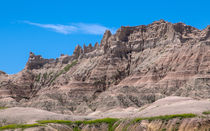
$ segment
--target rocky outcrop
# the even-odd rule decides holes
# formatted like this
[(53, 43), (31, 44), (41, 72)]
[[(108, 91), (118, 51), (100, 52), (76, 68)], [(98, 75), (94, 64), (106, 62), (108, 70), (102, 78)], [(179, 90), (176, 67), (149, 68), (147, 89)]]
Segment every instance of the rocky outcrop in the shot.
[(100, 45), (97, 43), (93, 46), (90, 44), (82, 48), (79, 44), (75, 49), (72, 56), (64, 55), (56, 59), (45, 59), (31, 52), (25, 69), (19, 73), (14, 75), (0, 75), (0, 98), (5, 99), (10, 99), (12, 104), (6, 106), (25, 106), (38, 108), (59, 113), (81, 115), (118, 108), (122, 109), (131, 107), (138, 108), (156, 101), (162, 98), (175, 95), (177, 96), (192, 97), (198, 99), (209, 99), (210, 85), (210, 62), (209, 25), (205, 30), (200, 30), (182, 23), (176, 23), (174, 24), (161, 20), (148, 25), (143, 25), (131, 27), (127, 26), (123, 26), (114, 34), (107, 30), (102, 39)]
[(111, 38), (112, 34), (109, 30), (106, 30), (101, 41), (101, 45), (99, 46), (105, 46), (103, 45), (107, 44), (107, 42), (110, 36)]
[[(162, 20), (147, 25), (143, 25), (131, 27), (127, 26), (123, 26), (114, 34), (107, 30), (104, 34), (100, 44), (90, 45), (81, 47), (80, 45), (76, 46), (72, 56), (62, 55), (56, 59), (45, 59), (31, 52), (25, 68), (20, 72), (12, 76), (0, 71), (0, 124), (25, 123), (43, 119), (54, 119), (77, 120), (96, 119), (108, 117), (125, 118), (131, 118), (131, 120), (123, 120), (114, 124), (115, 130), (177, 130), (207, 130), (210, 128), (209, 121), (209, 116), (201, 113), (210, 110), (209, 102), (210, 84), (210, 26), (202, 30), (197, 29), (183, 23), (172, 23)], [(168, 121), (157, 120), (153, 121), (143, 120), (136, 123), (131, 123), (134, 117), (150, 117), (162, 115), (178, 114), (182, 113), (193, 113), (199, 116), (194, 118), (179, 119), (175, 118)], [(52, 123), (45, 126), (32, 128), (35, 130), (75, 130), (76, 125), (70, 126)], [(106, 123), (101, 124), (92, 124), (80, 125), (78, 128), (82, 130), (108, 130), (110, 125)], [(12, 108), (4, 110), (7, 106)], [(11, 116), (11, 112), (16, 112), (15, 114)], [(24, 130), (33, 130), (30, 128)]]
[(43, 56), (39, 55), (35, 55), (34, 53), (30, 52), (30, 55), (28, 61), (26, 65), (26, 68), (30, 70), (34, 69), (38, 69), (42, 68), (45, 64), (49, 63), (53, 63), (57, 62), (53, 59), (45, 59), (41, 57)]
[(99, 43), (97, 41), (94, 46), (95, 49), (98, 49), (99, 47)]
[[(84, 53), (88, 53), (93, 51), (95, 48), (91, 46), (93, 45), (90, 43), (86, 48), (85, 44), (83, 47), (84, 51)], [(96, 46), (97, 46), (97, 45), (96, 44)]]

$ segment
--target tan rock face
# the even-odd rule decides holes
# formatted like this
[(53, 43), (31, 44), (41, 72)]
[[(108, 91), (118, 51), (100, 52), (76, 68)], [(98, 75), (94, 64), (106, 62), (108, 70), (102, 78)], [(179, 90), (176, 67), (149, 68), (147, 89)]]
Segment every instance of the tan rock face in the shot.
[(173, 95), (191, 97), (199, 99), (209, 99), (210, 87), (210, 30), (209, 26), (202, 31), (193, 27), (180, 23), (174, 24), (161, 20), (148, 25), (143, 25), (132, 27), (121, 27), (113, 36), (110, 31), (106, 31), (100, 45), (97, 42), (94, 47), (91, 45), (82, 47), (78, 45), (75, 50), (72, 56), (63, 55), (59, 58), (55, 59), (45, 59), (30, 52), (29, 60), (24, 70), (17, 74), (8, 76), (5, 74), (0, 76), (0, 98), (11, 98), (18, 102), (9, 106), (28, 106), (61, 113), (72, 114), (88, 114), (97, 111), (103, 111), (116, 108), (141, 107), (146, 104), (151, 103), (161, 98)]

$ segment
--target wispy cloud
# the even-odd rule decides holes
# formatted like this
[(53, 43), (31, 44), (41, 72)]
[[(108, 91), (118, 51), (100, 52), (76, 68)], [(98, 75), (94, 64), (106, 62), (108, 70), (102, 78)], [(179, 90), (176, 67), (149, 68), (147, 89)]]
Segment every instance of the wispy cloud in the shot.
[(23, 23), (24, 23), (35, 26), (43, 28), (49, 29), (58, 33), (67, 34), (79, 33), (84, 34), (85, 34), (102, 35), (105, 31), (106, 30), (110, 30), (113, 34), (115, 30), (113, 28), (109, 28), (98, 24), (90, 24), (80, 23), (76, 23), (68, 25), (56, 24), (44, 24), (36, 23), (28, 21), (23, 21)]

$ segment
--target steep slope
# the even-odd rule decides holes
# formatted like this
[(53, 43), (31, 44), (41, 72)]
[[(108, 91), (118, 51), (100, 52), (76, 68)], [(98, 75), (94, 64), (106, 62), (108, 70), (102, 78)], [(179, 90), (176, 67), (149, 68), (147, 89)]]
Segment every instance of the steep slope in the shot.
[(144, 25), (132, 27), (121, 27), (113, 36), (110, 31), (106, 31), (100, 44), (91, 45), (82, 47), (78, 45), (75, 50), (72, 56), (64, 55), (56, 59), (45, 59), (38, 55), (31, 53), (28, 61), (24, 70), (14, 75), (8, 75), (4, 73), (0, 73), (0, 106), (8, 106), (6, 107), (20, 106), (33, 107), (54, 112), (67, 114), (84, 115), (99, 111), (105, 111), (117, 108), (124, 108), (133, 107), (138, 108), (168, 96), (181, 96), (190, 97), (198, 99), (209, 99), (210, 89), (210, 26), (203, 30), (200, 30), (182, 23), (174, 24), (161, 20), (148, 25)]

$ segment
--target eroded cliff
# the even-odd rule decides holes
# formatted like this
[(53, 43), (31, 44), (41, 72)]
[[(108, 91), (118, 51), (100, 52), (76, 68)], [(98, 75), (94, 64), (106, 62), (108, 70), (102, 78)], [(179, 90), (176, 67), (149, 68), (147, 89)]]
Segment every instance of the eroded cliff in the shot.
[(96, 112), (101, 112), (118, 108), (125, 109), (129, 107), (140, 108), (147, 104), (153, 103), (159, 99), (171, 96), (177, 96), (190, 97), (198, 99), (209, 99), (210, 89), (210, 26), (202, 30), (180, 23), (174, 24), (161, 20), (148, 25), (143, 25), (132, 27), (122, 27), (114, 34), (107, 30), (104, 34), (100, 44), (96, 43), (94, 46), (90, 45), (82, 47), (78, 45), (75, 49), (72, 56), (62, 55), (56, 59), (45, 59), (38, 55), (30, 53), (29, 59), (24, 70), (14, 75), (8, 75), (0, 71), (0, 106), (5, 107), (13, 107), (17, 106), (28, 107), (33, 107), (58, 113), (80, 115), (87, 115)]

